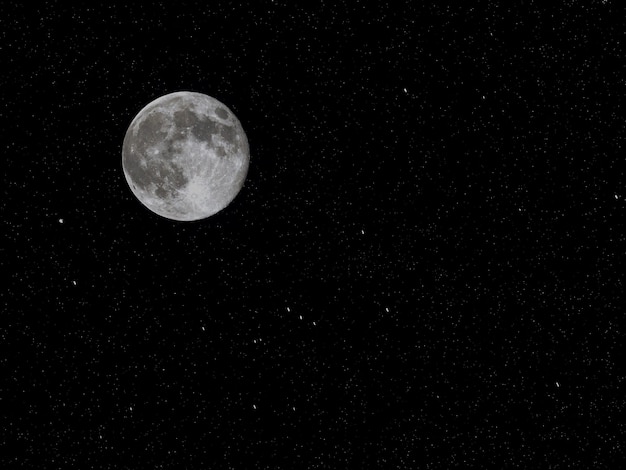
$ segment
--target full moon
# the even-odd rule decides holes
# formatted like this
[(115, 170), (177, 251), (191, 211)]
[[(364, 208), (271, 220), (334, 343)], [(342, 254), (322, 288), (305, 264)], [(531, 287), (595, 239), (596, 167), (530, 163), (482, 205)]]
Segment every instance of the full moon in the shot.
[(143, 108), (132, 121), (125, 135), (122, 152), (122, 164), (124, 173), (131, 190), (141, 203), (154, 213), (169, 219), (181, 221), (192, 221), (206, 218), (222, 210), (237, 196), (245, 181), (249, 164), (249, 145), (241, 124), (232, 111), (219, 101), (209, 96), (199, 93), (184, 91), (169, 94), (158, 98)]

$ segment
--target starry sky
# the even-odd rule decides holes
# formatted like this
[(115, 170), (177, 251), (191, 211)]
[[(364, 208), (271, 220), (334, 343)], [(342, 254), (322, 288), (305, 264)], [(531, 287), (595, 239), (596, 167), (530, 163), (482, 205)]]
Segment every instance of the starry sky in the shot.
[[(199, 2), (184, 0), (146, 4), (98, 0), (75, 8), (61, 1), (0, 4), (0, 119), (4, 154), (1, 263), (7, 280), (0, 294), (0, 465), (2, 469), (290, 469), (621, 468), (626, 454), (626, 358), (624, 352), (626, 68), (626, 13), (617, 1), (502, 2), (476, 1), (454, 6), (439, 2), (314, 1)], [(131, 194), (121, 167), (122, 140), (131, 121), (144, 106), (159, 96), (183, 90), (205, 93), (225, 103), (239, 118), (250, 142), (251, 158), (247, 181), (234, 202), (214, 216), (197, 222), (174, 222), (151, 213)]]

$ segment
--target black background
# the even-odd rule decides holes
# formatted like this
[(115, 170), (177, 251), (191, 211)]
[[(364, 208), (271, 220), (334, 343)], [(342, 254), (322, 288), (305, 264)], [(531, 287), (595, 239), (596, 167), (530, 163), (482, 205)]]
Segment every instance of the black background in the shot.
[[(625, 452), (624, 272), (626, 179), (624, 173), (626, 20), (616, 1), (471, 3), (462, 7), (416, 2), (372, 6), (363, 2), (276, 2), (93, 2), (75, 8), (58, 1), (36, 4), (5, 2), (0, 7), (1, 120), (4, 173), (2, 266), (9, 279), (2, 291), (0, 326), (0, 468), (158, 469), (278, 469), (621, 468)], [(121, 168), (121, 145), (128, 125), (143, 106), (162, 95), (181, 90), (201, 91), (222, 101), (239, 117), (250, 141), (251, 165), (245, 186), (230, 206), (210, 219), (188, 223), (169, 221), (146, 210), (131, 194)]]

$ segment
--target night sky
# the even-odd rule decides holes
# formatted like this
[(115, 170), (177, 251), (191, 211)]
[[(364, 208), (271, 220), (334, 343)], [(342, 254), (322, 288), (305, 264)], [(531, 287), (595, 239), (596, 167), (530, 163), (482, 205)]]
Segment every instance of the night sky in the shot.
[[(0, 469), (468, 469), (620, 469), (626, 459), (625, 251), (626, 189), (626, 13), (618, 1), (467, 2), (461, 7), (432, 2), (313, 1), (181, 2), (94, 2), (73, 8), (60, 1), (0, 3), (0, 145), (4, 153), (1, 263), (5, 281), (0, 300)], [(202, 221), (176, 222), (151, 213), (131, 193), (121, 167), (124, 133), (138, 112), (157, 97), (183, 89), (211, 95), (228, 106), (241, 122), (250, 143), (250, 167), (244, 188), (226, 209)]]

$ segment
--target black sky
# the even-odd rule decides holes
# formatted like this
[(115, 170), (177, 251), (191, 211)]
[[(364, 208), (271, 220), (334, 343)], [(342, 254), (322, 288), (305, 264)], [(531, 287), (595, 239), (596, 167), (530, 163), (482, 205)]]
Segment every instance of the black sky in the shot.
[[(468, 3), (461, 7), (432, 2), (367, 3), (318, 1), (305, 4), (275, 0), (250, 2), (93, 2), (76, 8), (58, 0), (33, 4), (7, 2), (0, 4), (0, 119), (5, 159), (1, 261), (8, 279), (2, 292), (0, 324), (0, 468), (5, 469), (280, 469), (621, 468), (625, 459), (624, 259), (625, 255), (626, 19), (617, 1)], [(205, 221), (184, 223), (163, 219), (144, 208), (130, 193), (120, 165), (125, 130), (141, 108), (159, 96), (179, 90), (201, 91), (225, 103), (241, 120), (251, 147), (251, 165), (245, 186), (229, 207)]]

